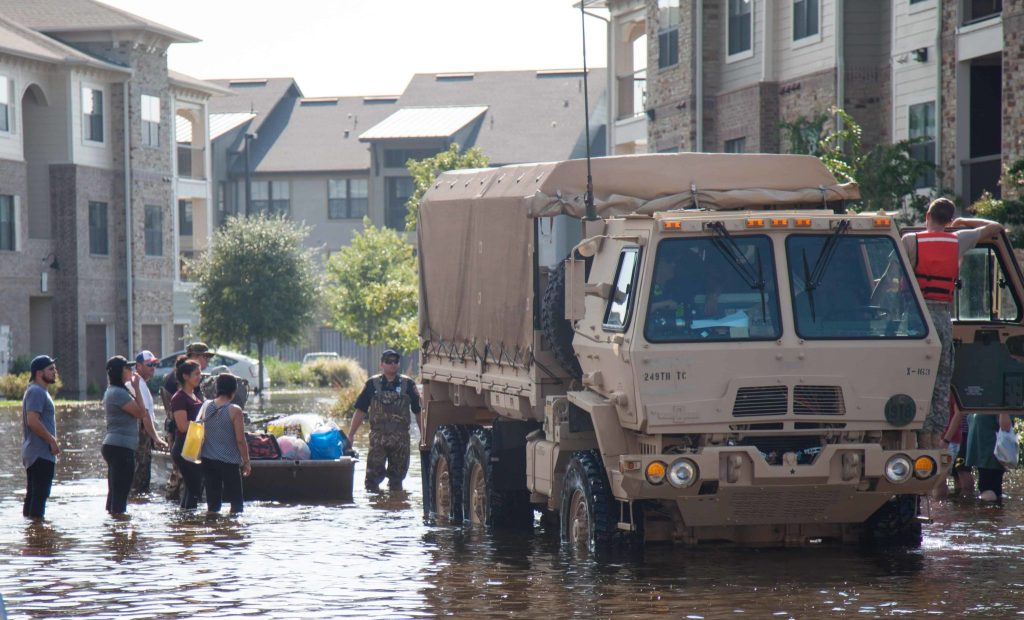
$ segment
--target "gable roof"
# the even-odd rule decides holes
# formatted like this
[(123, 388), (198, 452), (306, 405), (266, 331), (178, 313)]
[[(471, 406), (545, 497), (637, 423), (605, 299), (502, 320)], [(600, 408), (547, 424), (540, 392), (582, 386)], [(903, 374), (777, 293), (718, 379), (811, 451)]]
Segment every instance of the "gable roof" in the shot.
[(448, 138), (475, 120), (487, 110), (487, 106), (447, 106), (443, 107), (421, 107), (401, 108), (384, 120), (359, 136), (362, 141), (374, 140), (416, 138)]
[(125, 11), (94, 0), (0, 0), (0, 13), (8, 18), (36, 31), (50, 34), (59, 33), (107, 31), (114, 30), (138, 30), (155, 33), (168, 38), (173, 42), (196, 42), (200, 39)]
[(130, 75), (131, 69), (112, 64), (96, 58), (8, 19), (0, 13), (0, 53), (6, 53), (16, 56), (56, 64), (67, 63), (84, 65)]
[[(513, 163), (563, 160), (582, 156), (584, 143), (583, 82), (582, 70), (550, 71), (521, 70), (451, 74), (415, 74), (398, 102), (400, 107), (487, 106), (474, 143), (460, 146), (478, 146), (494, 165)], [(595, 141), (594, 127), (606, 121), (596, 113), (606, 89), (606, 69), (590, 68), (588, 77), (591, 129), (591, 140)]]
[(257, 138), (254, 167), (256, 173), (355, 171), (364, 171), (370, 168), (369, 146), (358, 139), (362, 129), (376, 125), (395, 110), (395, 99), (367, 97), (339, 97), (334, 98), (299, 99), (294, 100), (287, 124), (269, 147), (263, 152)]
[(205, 81), (226, 89), (230, 94), (212, 98), (208, 104), (209, 114), (236, 113), (249, 113), (255, 115), (251, 127), (252, 131), (259, 132), (277, 106), (285, 99), (296, 99), (302, 96), (302, 92), (295, 80), (289, 77), (275, 78), (213, 79)]

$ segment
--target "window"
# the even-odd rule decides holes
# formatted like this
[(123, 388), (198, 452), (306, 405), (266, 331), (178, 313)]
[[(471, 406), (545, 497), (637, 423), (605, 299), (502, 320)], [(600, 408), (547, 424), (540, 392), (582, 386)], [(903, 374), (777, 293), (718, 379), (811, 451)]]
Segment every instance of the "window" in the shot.
[(639, 248), (627, 248), (622, 251), (615, 278), (615, 287), (612, 293), (604, 318), (603, 324), (606, 329), (617, 331), (623, 331), (629, 324), (631, 316), (631, 305), (639, 263)]
[[(916, 141), (910, 148), (910, 152), (913, 159), (935, 165), (935, 137), (936, 129), (935, 102), (928, 102), (909, 106), (909, 127), (908, 136), (912, 141)], [(935, 171), (933, 166), (918, 178), (915, 184), (915, 188), (933, 187), (935, 183)]]
[(328, 219), (358, 219), (366, 216), (368, 205), (368, 179), (330, 179), (328, 183)]
[(0, 195), (0, 250), (7, 251), (14, 251), (17, 249), (16, 245), (16, 230), (14, 200), (13, 196), (9, 195)]
[(290, 210), (290, 190), (288, 181), (252, 181), (251, 186), (252, 213), (265, 213), (269, 215), (287, 215)]
[(984, 20), (1001, 14), (1002, 10), (1002, 0), (963, 0), (963, 23), (966, 24)]
[(658, 0), (659, 14), (659, 33), (658, 37), (659, 53), (658, 63), (660, 69), (678, 64), (679, 46), (680, 0)]
[(404, 230), (407, 210), (406, 204), (414, 190), (413, 180), (409, 177), (386, 177), (387, 198), (385, 220), (386, 226), (399, 230)]
[[(912, 284), (892, 238), (887, 236), (863, 235), (837, 237), (830, 235), (791, 235), (786, 242), (796, 329), (799, 336), (806, 339), (873, 339), (924, 338), (927, 334), (927, 327)], [(832, 250), (822, 257), (826, 244), (833, 245)]]
[(408, 160), (420, 160), (432, 157), (439, 153), (441, 149), (435, 148), (421, 148), (417, 149), (388, 149), (384, 151), (384, 166), (391, 168), (405, 168)]
[(744, 137), (737, 138), (725, 141), (724, 152), (729, 153), (746, 153), (746, 138)]
[(819, 34), (819, 0), (794, 0), (793, 5), (793, 41)]
[(728, 5), (728, 55), (734, 55), (752, 51), (752, 0), (729, 0)]
[(145, 205), (144, 237), (145, 253), (148, 256), (163, 256), (163, 209), (158, 205)]
[(710, 237), (662, 240), (658, 246), (644, 332), (648, 342), (699, 342), (779, 339), (782, 332), (772, 245), (767, 236), (732, 237), (735, 252), (725, 250)]
[(1018, 321), (1020, 317), (1019, 305), (1013, 294), (1008, 275), (996, 251), (991, 246), (977, 246), (965, 254), (961, 262), (959, 274), (960, 287), (956, 289), (955, 308), (955, 319), (963, 321)]
[(193, 236), (193, 207), (191, 201), (185, 200), (179, 200), (179, 207), (178, 211), (179, 219), (179, 225), (178, 230), (179, 236)]
[(0, 76), (0, 132), (10, 132), (10, 105), (11, 93), (10, 82), (8, 78), (4, 76)]
[(102, 143), (104, 139), (103, 96), (103, 91), (88, 87), (83, 87), (82, 92), (83, 126), (83, 140)]
[(89, 202), (89, 240), (90, 254), (95, 255), (109, 255), (108, 235), (107, 204), (100, 202)]
[(147, 95), (141, 95), (141, 102), (142, 132), (142, 143), (146, 146), (158, 147), (160, 144), (160, 101), (159, 97)]

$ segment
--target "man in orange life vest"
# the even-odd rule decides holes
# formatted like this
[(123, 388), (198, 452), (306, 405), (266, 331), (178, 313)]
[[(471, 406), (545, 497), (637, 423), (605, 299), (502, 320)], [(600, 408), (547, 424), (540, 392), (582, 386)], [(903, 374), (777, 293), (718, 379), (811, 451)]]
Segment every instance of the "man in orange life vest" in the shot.
[[(925, 219), (926, 231), (904, 235), (903, 242), (942, 346), (942, 350), (930, 407), (922, 429), (918, 434), (918, 445), (923, 448), (939, 448), (944, 440), (941, 435), (947, 426), (950, 412), (950, 387), (953, 371), (953, 351), (951, 310), (955, 286), (961, 258), (980, 241), (1001, 233), (1003, 225), (983, 219), (954, 218), (955, 205), (947, 198), (938, 198), (930, 203)], [(946, 227), (966, 229), (947, 232)]]

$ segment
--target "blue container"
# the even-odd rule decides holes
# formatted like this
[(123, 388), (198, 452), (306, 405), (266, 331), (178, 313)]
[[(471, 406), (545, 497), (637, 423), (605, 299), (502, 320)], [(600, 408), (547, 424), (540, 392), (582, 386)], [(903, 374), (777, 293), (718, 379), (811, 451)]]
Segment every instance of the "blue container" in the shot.
[(325, 431), (314, 432), (309, 436), (308, 443), (311, 454), (311, 459), (316, 460), (332, 460), (340, 458), (344, 448), (341, 430), (333, 428)]

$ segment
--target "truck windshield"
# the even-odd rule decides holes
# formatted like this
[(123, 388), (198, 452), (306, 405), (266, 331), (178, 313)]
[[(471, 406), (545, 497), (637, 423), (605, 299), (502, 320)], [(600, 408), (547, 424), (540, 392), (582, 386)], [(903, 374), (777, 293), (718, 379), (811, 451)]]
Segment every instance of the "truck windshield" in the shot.
[(763, 290), (748, 283), (734, 261), (716, 247), (711, 237), (662, 240), (658, 246), (644, 332), (648, 342), (686, 342), (754, 340), (773, 340), (781, 337), (776, 276), (770, 241), (766, 236), (733, 237), (737, 249), (757, 273), (759, 281), (764, 283)]
[(791, 235), (786, 242), (796, 333), (805, 339), (922, 338), (927, 334), (927, 327), (914, 293), (913, 285), (901, 260), (892, 237), (878, 235), (833, 237), (835, 246), (829, 268), (825, 270), (816, 287), (808, 287), (811, 269), (827, 246), (830, 235)]

